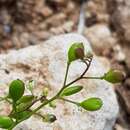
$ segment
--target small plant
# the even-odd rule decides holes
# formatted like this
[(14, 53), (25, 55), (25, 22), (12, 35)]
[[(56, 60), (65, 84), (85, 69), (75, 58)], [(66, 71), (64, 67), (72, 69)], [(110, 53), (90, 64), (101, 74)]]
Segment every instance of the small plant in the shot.
[[(7, 116), (0, 116), (0, 128), (11, 130), (17, 125), (21, 122), (29, 118), (33, 115), (36, 115), (40, 117), (44, 122), (48, 122), (52, 123), (56, 120), (56, 116), (52, 114), (48, 113), (43, 115), (38, 111), (46, 105), (49, 104), (50, 107), (56, 107), (54, 103), (55, 100), (62, 100), (76, 105), (88, 111), (94, 111), (98, 110), (102, 107), (103, 103), (101, 99), (97, 97), (92, 97), (84, 100), (80, 102), (73, 101), (65, 97), (68, 97), (75, 94), (80, 92), (83, 88), (83, 86), (79, 85), (72, 85), (75, 83), (80, 80), (85, 79), (96, 79), (105, 80), (112, 83), (116, 83), (121, 82), (124, 78), (124, 74), (121, 72), (117, 70), (111, 70), (102, 76), (100, 77), (85, 77), (85, 75), (89, 68), (91, 64), (93, 57), (93, 55), (89, 53), (90, 54), (85, 54), (85, 51), (83, 43), (75, 43), (73, 44), (72, 44), (68, 51), (68, 58), (66, 71), (64, 80), (63, 85), (57, 94), (53, 97), (49, 99), (48, 98), (48, 89), (44, 88), (42, 95), (39, 97), (35, 95), (34, 94), (33, 90), (34, 82), (30, 81), (27, 86), (24, 83), (24, 82), (18, 79), (11, 82), (9, 86), (9, 91), (6, 97), (0, 97), (0, 100), (8, 102), (12, 107), (12, 109), (9, 115)], [(83, 73), (78, 77), (74, 80), (69, 83), (66, 83), (69, 70), (69, 68), (72, 62), (77, 61), (75, 60), (80, 60), (82, 63), (86, 65), (86, 67)], [(24, 94), (25, 90), (25, 88), (29, 90), (30, 91), (30, 95), (26, 95)], [(32, 106), (39, 102), (41, 104), (37, 107), (32, 109)]]

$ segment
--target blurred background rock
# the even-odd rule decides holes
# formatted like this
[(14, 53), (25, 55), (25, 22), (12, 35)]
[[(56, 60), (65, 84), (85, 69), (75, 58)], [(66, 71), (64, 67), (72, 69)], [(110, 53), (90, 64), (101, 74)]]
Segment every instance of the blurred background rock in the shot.
[[(81, 0), (0, 0), (0, 53), (6, 53), (12, 49), (19, 49), (31, 45), (39, 44), (40, 42), (45, 40), (52, 36), (67, 33), (73, 32), (77, 32), (78, 22), (79, 24), (79, 19), (81, 4)], [(91, 43), (92, 46), (96, 54), (107, 59), (111, 64), (113, 68), (117, 68), (122, 70), (126, 72), (127, 76), (124, 82), (120, 85), (115, 86), (115, 91), (119, 100), (120, 107), (120, 111), (119, 117), (115, 125), (115, 130), (130, 130), (130, 69), (130, 52), (129, 54), (130, 48), (130, 0), (90, 0), (84, 3), (85, 25), (83, 35), (87, 37)]]

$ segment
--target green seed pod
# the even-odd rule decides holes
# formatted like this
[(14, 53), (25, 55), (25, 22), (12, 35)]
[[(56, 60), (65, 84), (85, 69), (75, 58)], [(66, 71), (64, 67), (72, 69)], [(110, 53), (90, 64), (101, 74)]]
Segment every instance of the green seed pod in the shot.
[(0, 116), (0, 128), (7, 129), (11, 127), (14, 123), (13, 121), (10, 117), (4, 116)]
[(74, 61), (78, 59), (83, 59), (84, 57), (84, 48), (83, 43), (74, 43), (74, 45), (73, 43), (69, 49), (68, 54), (68, 61), (69, 65), (72, 61)]
[(51, 114), (48, 114), (44, 115), (43, 121), (46, 122), (52, 123), (57, 120), (55, 115)]
[(86, 110), (90, 111), (94, 111), (98, 110), (102, 107), (102, 103), (103, 104), (101, 99), (99, 98), (92, 97), (94, 98), (90, 98), (86, 100), (84, 100), (84, 101), (80, 103), (80, 106)]
[(17, 104), (30, 102), (31, 101), (35, 98), (34, 97), (33, 95), (26, 95), (22, 97), (17, 101)]
[(12, 81), (9, 87), (9, 98), (10, 96), (13, 100), (15, 102), (20, 99), (23, 95), (24, 94), (25, 86), (23, 82), (24, 81), (22, 81), (18, 79), (19, 80), (16, 80)]
[(73, 87), (66, 88), (64, 89), (60, 96), (69, 96), (77, 93), (83, 89), (83, 86), (71, 86)]
[(109, 71), (101, 78), (111, 83), (118, 83), (124, 80), (125, 76), (126, 75), (122, 72), (118, 70), (111, 70)]

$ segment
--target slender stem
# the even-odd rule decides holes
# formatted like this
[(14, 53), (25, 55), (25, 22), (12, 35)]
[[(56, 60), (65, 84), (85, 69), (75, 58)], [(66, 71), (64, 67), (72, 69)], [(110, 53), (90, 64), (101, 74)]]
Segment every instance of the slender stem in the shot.
[(81, 80), (88, 70), (91, 64), (92, 58), (90, 58), (90, 61), (88, 65), (84, 60), (84, 62), (87, 66), (85, 70), (81, 75), (81, 76), (77, 78), (71, 82), (66, 85), (65, 88), (80, 80)]
[(101, 79), (102, 80), (104, 78), (100, 77), (82, 77), (82, 79)]
[(34, 110), (33, 109), (32, 114), (36, 113), (36, 112), (44, 106), (56, 99), (57, 99), (58, 96), (57, 95), (52, 98), (46, 101)]
[(65, 76), (63, 85), (61, 89), (57, 94), (56, 96), (58, 97), (65, 88), (66, 87), (66, 83), (68, 74), (70, 64), (68, 62), (67, 65)]
[(10, 104), (12, 104), (12, 102), (7, 99), (9, 98), (5, 97), (0, 97), (0, 102), (3, 101), (5, 101), (9, 103)]
[(45, 119), (45, 117), (39, 113), (33, 113), (36, 115), (44, 119)]
[(88, 70), (90, 66), (92, 61), (92, 57), (91, 56), (89, 63), (88, 63), (85, 61), (83, 61), (86, 65), (87, 66), (85, 70), (81, 75), (80, 77), (83, 77), (86, 73)]
[(44, 96), (41, 96), (41, 97), (35, 100), (27, 107), (23, 110), (17, 112), (14, 114), (18, 114), (27, 110), (31, 107), (37, 102), (44, 98)]
[(58, 98), (60, 99), (67, 102), (74, 104), (78, 106), (79, 106), (79, 103), (68, 99), (62, 98)]
[[(38, 113), (34, 113), (34, 115), (36, 115), (44, 119), (45, 118), (42, 114)], [(33, 111), (31, 110), (27, 110), (31, 112)]]
[(78, 77), (78, 78), (71, 82), (66, 85), (66, 87), (67, 87), (78, 81), (82, 79), (101, 79), (102, 80), (104, 78), (100, 77)]
[[(13, 107), (13, 111), (14, 109), (15, 113), (17, 113), (16, 102), (13, 102), (13, 106), (12, 104)], [(17, 115), (16, 117), (16, 124), (18, 122)]]
[(82, 78), (80, 77), (77, 78), (71, 82), (66, 85), (65, 87), (67, 87), (80, 80)]
[(6, 98), (5, 97), (5, 101), (6, 101), (10, 104), (12, 104), (12, 102)]
[(13, 108), (15, 112), (17, 112), (16, 105), (16, 103), (13, 103)]
[(66, 83), (68, 74), (70, 64), (68, 62), (67, 65), (65, 76), (63, 86), (64, 87)]

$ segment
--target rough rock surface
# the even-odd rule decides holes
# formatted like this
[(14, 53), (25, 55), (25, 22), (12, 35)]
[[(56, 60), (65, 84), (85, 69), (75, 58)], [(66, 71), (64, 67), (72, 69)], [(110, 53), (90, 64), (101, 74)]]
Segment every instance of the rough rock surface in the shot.
[(112, 35), (111, 31), (110, 30), (106, 24), (95, 24), (97, 25), (87, 28), (86, 28), (84, 33), (87, 38), (88, 38), (92, 45), (92, 47), (95, 53), (98, 54), (102, 54), (105, 53), (103, 52), (107, 50), (107, 51), (114, 47), (115, 43), (116, 45), (116, 40)]
[(128, 0), (108, 0), (108, 7), (111, 7), (109, 8), (108, 9), (111, 15), (111, 20), (118, 33), (119, 33), (121, 38), (125, 39), (126, 41), (130, 42), (130, 36), (129, 38), (130, 34), (130, 1)]
[[(8, 89), (3, 89), (3, 86), (7, 86), (11, 80), (19, 78), (25, 81), (32, 79), (37, 81), (36, 93), (40, 93), (42, 89), (43, 89), (45, 85), (49, 84), (50, 92), (50, 96), (54, 95), (60, 88), (61, 84), (62, 86), (65, 71), (67, 54), (67, 50), (71, 44), (71, 43), (76, 42), (83, 42), (85, 46), (87, 51), (92, 51), (88, 41), (83, 37), (77, 34), (68, 34), (54, 37), (47, 41), (36, 46), (32, 46), (16, 51), (12, 51), (7, 54), (0, 54), (0, 65), (2, 69), (0, 71), (0, 92), (3, 93)], [(43, 113), (48, 112), (55, 113), (57, 117), (57, 121), (52, 124), (43, 123), (42, 121), (38, 119), (33, 117), (22, 123), (14, 130), (21, 130), (21, 128), (24, 130), (111, 130), (117, 116), (118, 112), (118, 105), (115, 94), (113, 90), (113, 86), (105, 81), (93, 80), (82, 80), (77, 84), (83, 84), (85, 89), (82, 92), (71, 97), (74, 100), (80, 101), (87, 97), (100, 97), (103, 101), (103, 105), (102, 109), (96, 112), (79, 111), (79, 110), (75, 105), (58, 101), (56, 109), (45, 107), (42, 111)], [(109, 64), (105, 61), (104, 62), (98, 58), (94, 56), (91, 67), (86, 75), (91, 76), (101, 75), (109, 69)], [(76, 62), (71, 65), (70, 68), (68, 82), (74, 79), (81, 74), (85, 67), (82, 63)], [(9, 71), (7, 74), (7, 70)]]

